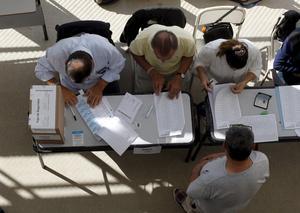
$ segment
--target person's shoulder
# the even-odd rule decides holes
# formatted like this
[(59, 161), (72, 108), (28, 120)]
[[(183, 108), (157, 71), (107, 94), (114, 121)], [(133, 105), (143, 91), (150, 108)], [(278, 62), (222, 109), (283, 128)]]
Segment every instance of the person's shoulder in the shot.
[(250, 50), (254, 51), (259, 52), (258, 46), (257, 48), (254, 43), (247, 39), (239, 39), (239, 41), (245, 43), (247, 45), (248, 49), (249, 50)]
[(110, 43), (107, 38), (104, 37), (96, 34), (83, 33), (85, 34), (83, 34), (78, 38), (84, 42), (87, 42), (92, 44), (93, 45), (97, 44), (98, 45), (103, 45), (110, 44)]
[(268, 157), (263, 152), (257, 151), (252, 151), (250, 155), (250, 159), (252, 160), (255, 165), (255, 163), (264, 162), (268, 162)]
[(222, 179), (227, 175), (225, 171), (225, 165), (226, 157), (224, 156), (211, 161), (206, 164), (203, 168), (200, 174), (202, 178), (202, 181), (206, 184), (212, 184), (216, 181), (218, 181)]

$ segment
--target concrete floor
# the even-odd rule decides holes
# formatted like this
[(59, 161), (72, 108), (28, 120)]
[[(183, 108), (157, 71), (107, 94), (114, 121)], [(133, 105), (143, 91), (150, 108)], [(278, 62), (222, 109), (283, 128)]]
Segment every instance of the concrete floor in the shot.
[[(2, 100), (0, 107), (0, 133), (1, 137), (0, 160), (0, 205), (8, 212), (14, 213), (83, 212), (128, 213), (142, 213), (183, 212), (175, 204), (172, 197), (172, 188), (177, 187), (186, 188), (189, 175), (194, 162), (184, 163), (184, 159), (187, 150), (163, 150), (160, 154), (150, 155), (133, 155), (132, 151), (128, 151), (121, 157), (111, 151), (107, 152), (63, 153), (45, 155), (45, 161), (50, 168), (48, 172), (41, 168), (37, 157), (33, 151), (31, 138), (27, 125), (27, 117), (30, 85), (41, 83), (34, 76), (33, 72), (37, 58), (43, 55), (45, 49), (55, 43), (55, 25), (77, 20), (85, 20), (89, 19), (110, 22), (114, 41), (127, 58), (126, 54), (122, 49), (123, 45), (118, 43), (118, 39), (126, 21), (133, 12), (144, 7), (171, 6), (181, 8), (187, 16), (187, 22), (186, 30), (192, 31), (196, 13), (202, 8), (220, 5), (234, 5), (232, 1), (224, 0), (167, 0), (163, 1), (153, 0), (120, 0), (110, 5), (100, 7), (91, 0), (42, 0), (42, 4), (50, 40), (44, 41), (41, 27), (30, 27), (14, 29), (0, 30), (0, 96)], [(300, 172), (299, 166), (300, 162), (300, 143), (278, 143), (260, 145), (260, 150), (266, 153), (270, 160), (271, 177), (247, 208), (242, 213), (266, 212), (279, 213), (300, 212), (300, 204), (299, 200), (300, 186), (299, 182)], [(253, 41), (260, 47), (268, 43), (268, 37), (277, 18), (284, 10), (291, 9), (299, 10), (300, 0), (263, 0), (259, 5), (247, 10), (246, 20), (240, 36)], [(122, 90), (131, 90), (128, 81), (130, 74), (129, 64), (122, 74)], [(199, 154), (198, 158), (206, 154), (222, 150), (218, 147), (203, 147)], [(202, 98), (198, 96), (197, 85), (193, 95), (196, 101)]]

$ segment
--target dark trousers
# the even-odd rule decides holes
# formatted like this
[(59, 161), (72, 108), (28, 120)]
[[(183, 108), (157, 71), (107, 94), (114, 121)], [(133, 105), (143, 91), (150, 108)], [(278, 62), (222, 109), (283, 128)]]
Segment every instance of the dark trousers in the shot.
[(121, 93), (120, 92), (120, 89), (118, 81), (112, 81), (114, 82), (110, 82), (105, 88), (103, 92), (104, 95), (117, 94)]
[(299, 85), (300, 83), (300, 77), (298, 76), (296, 76), (292, 73), (286, 72), (281, 73), (283, 74), (283, 77), (285, 81), (288, 85)]

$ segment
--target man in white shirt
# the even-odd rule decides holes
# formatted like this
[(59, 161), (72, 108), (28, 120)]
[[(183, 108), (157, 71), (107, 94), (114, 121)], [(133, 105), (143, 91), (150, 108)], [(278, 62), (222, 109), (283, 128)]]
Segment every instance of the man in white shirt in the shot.
[(248, 126), (239, 125), (228, 128), (224, 144), (225, 152), (221, 153), (212, 154), (202, 158), (196, 165), (192, 171), (190, 182), (186, 192), (178, 189), (174, 189), (174, 196), (175, 200), (186, 212), (193, 213), (233, 213), (245, 207), (255, 195), (269, 176), (269, 161), (264, 153), (252, 150), (254, 143), (254, 137), (252, 132)]
[(261, 55), (259, 49), (254, 46), (251, 42), (245, 39), (241, 40), (233, 40), (235, 39), (227, 40), (223, 39), (220, 39), (210, 42), (201, 48), (197, 57), (194, 63), (194, 66), (196, 69), (197, 74), (205, 90), (211, 91), (210, 83), (210, 79), (215, 79), (219, 83), (237, 83), (231, 88), (233, 93), (241, 93), (249, 81), (253, 81), (259, 78), (260, 73), (262, 68), (262, 64)]
[[(100, 103), (105, 88), (112, 90), (116, 89), (116, 82), (120, 77), (119, 73), (121, 72), (125, 64), (125, 60), (119, 51), (105, 38), (98, 35), (90, 34), (83, 34), (80, 36), (75, 36), (61, 40), (51, 47), (47, 49), (46, 54), (38, 60), (35, 70), (36, 77), (43, 81), (45, 81), (49, 84), (61, 84), (64, 99), (66, 104), (74, 105), (77, 103), (77, 99), (76, 95), (80, 89), (84, 89), (88, 104), (93, 107)], [(55, 78), (59, 74), (59, 80)]]

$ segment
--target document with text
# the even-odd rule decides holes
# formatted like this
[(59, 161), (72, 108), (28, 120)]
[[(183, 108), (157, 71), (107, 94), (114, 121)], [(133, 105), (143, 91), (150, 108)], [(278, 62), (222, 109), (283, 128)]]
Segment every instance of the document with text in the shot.
[(241, 111), (238, 96), (238, 95), (231, 92), (230, 86), (235, 84), (218, 84), (213, 87), (213, 91), (208, 93), (210, 105), (211, 107), (213, 117), (214, 125), (216, 129), (221, 129), (228, 128), (231, 123), (241, 118)]
[(281, 86), (277, 88), (276, 89), (277, 94), (276, 94), (280, 104), (279, 105), (279, 110), (280, 110), (284, 128), (289, 129), (293, 129), (300, 128), (300, 85), (294, 85), (292, 86)]
[(253, 127), (252, 128), (252, 129), (254, 136), (254, 141), (255, 143), (260, 142), (271, 142), (278, 141), (278, 134), (276, 118), (275, 114), (269, 114), (267, 115), (255, 115), (243, 116), (238, 120), (232, 123), (235, 124), (242, 124)]
[(94, 108), (90, 108), (86, 101), (86, 97), (79, 95), (78, 98), (78, 102), (76, 106), (79, 113), (93, 134), (101, 138), (109, 145), (120, 155), (122, 155), (138, 136), (137, 134), (130, 125), (118, 117), (113, 114), (113, 110), (108, 101), (105, 97), (103, 97), (101, 103)]
[(154, 94), (154, 105), (156, 114), (159, 137), (165, 137), (170, 136), (181, 135), (183, 131), (185, 124), (185, 119), (183, 105), (182, 96), (181, 92), (178, 97), (179, 98), (170, 99), (168, 96), (168, 92), (163, 92), (158, 96)]

